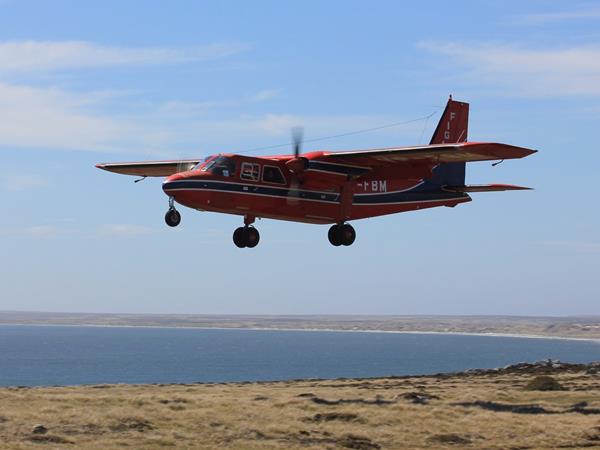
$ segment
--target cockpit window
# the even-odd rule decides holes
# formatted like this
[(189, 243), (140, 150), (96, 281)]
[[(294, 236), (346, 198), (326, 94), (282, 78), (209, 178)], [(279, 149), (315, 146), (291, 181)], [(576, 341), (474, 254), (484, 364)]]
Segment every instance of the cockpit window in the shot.
[(232, 158), (224, 156), (218, 156), (202, 164), (204, 164), (200, 169), (201, 171), (223, 176), (228, 177), (233, 176), (234, 172), (235, 174), (236, 167), (235, 163)]
[(216, 156), (212, 155), (206, 157), (192, 168), (192, 170), (202, 170), (204, 165), (209, 161), (216, 158)]
[(285, 184), (285, 180), (281, 171), (279, 167), (266, 165), (263, 168), (263, 181), (266, 182), (281, 184)]

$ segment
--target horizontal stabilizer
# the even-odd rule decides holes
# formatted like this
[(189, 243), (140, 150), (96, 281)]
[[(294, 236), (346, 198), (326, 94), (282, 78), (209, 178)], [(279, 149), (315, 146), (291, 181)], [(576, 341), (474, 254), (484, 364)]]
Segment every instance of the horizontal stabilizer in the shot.
[(446, 191), (464, 193), (481, 192), (493, 192), (513, 190), (529, 190), (533, 188), (514, 185), (500, 184), (489, 184), (487, 185), (476, 185), (454, 186), (445, 186), (442, 188)]

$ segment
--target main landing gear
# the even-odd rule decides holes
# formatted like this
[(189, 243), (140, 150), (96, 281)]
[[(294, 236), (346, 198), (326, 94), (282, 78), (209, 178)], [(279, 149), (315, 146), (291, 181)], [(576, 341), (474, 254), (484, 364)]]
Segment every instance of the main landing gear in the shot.
[(168, 226), (173, 227), (178, 226), (181, 221), (181, 216), (179, 212), (175, 209), (174, 204), (174, 198), (170, 196), (169, 201), (169, 208), (165, 216), (165, 221)]
[(339, 245), (350, 246), (355, 241), (356, 235), (354, 228), (349, 224), (345, 223), (341, 223), (332, 226), (329, 230), (328, 234), (328, 238), (330, 243), (335, 246), (341, 246)]
[(233, 234), (233, 240), (235, 245), (239, 248), (253, 248), (259, 243), (260, 237), (258, 230), (254, 228), (251, 224), (255, 221), (255, 218), (250, 216), (246, 216), (244, 220), (244, 227), (240, 227), (235, 230)]
[(240, 248), (248, 247), (249, 248), (253, 248), (259, 243), (260, 237), (258, 230), (251, 226), (244, 226), (236, 229), (233, 234), (233, 240), (235, 245)]

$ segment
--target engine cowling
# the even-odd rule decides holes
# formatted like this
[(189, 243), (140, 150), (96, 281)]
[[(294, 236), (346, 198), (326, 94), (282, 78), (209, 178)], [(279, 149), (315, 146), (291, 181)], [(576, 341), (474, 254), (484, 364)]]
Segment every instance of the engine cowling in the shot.
[(286, 166), (291, 172), (295, 174), (299, 174), (303, 172), (308, 166), (308, 159), (303, 157), (296, 157), (286, 162)]

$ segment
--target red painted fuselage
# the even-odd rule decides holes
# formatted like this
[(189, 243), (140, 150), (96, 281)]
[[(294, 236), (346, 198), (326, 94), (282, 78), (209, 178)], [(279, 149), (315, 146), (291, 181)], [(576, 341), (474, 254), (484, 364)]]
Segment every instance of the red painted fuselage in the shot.
[[(467, 194), (446, 191), (421, 179), (392, 178), (384, 173), (369, 173), (369, 167), (327, 163), (308, 164), (301, 177), (293, 174), (286, 165), (293, 157), (254, 158), (237, 155), (220, 155), (189, 171), (175, 174), (167, 178), (163, 184), (163, 191), (178, 203), (194, 209), (262, 218), (325, 224), (440, 206), (452, 206), (472, 200)], [(218, 168), (214, 172), (209, 164), (219, 157), (227, 163), (228, 169)]]

